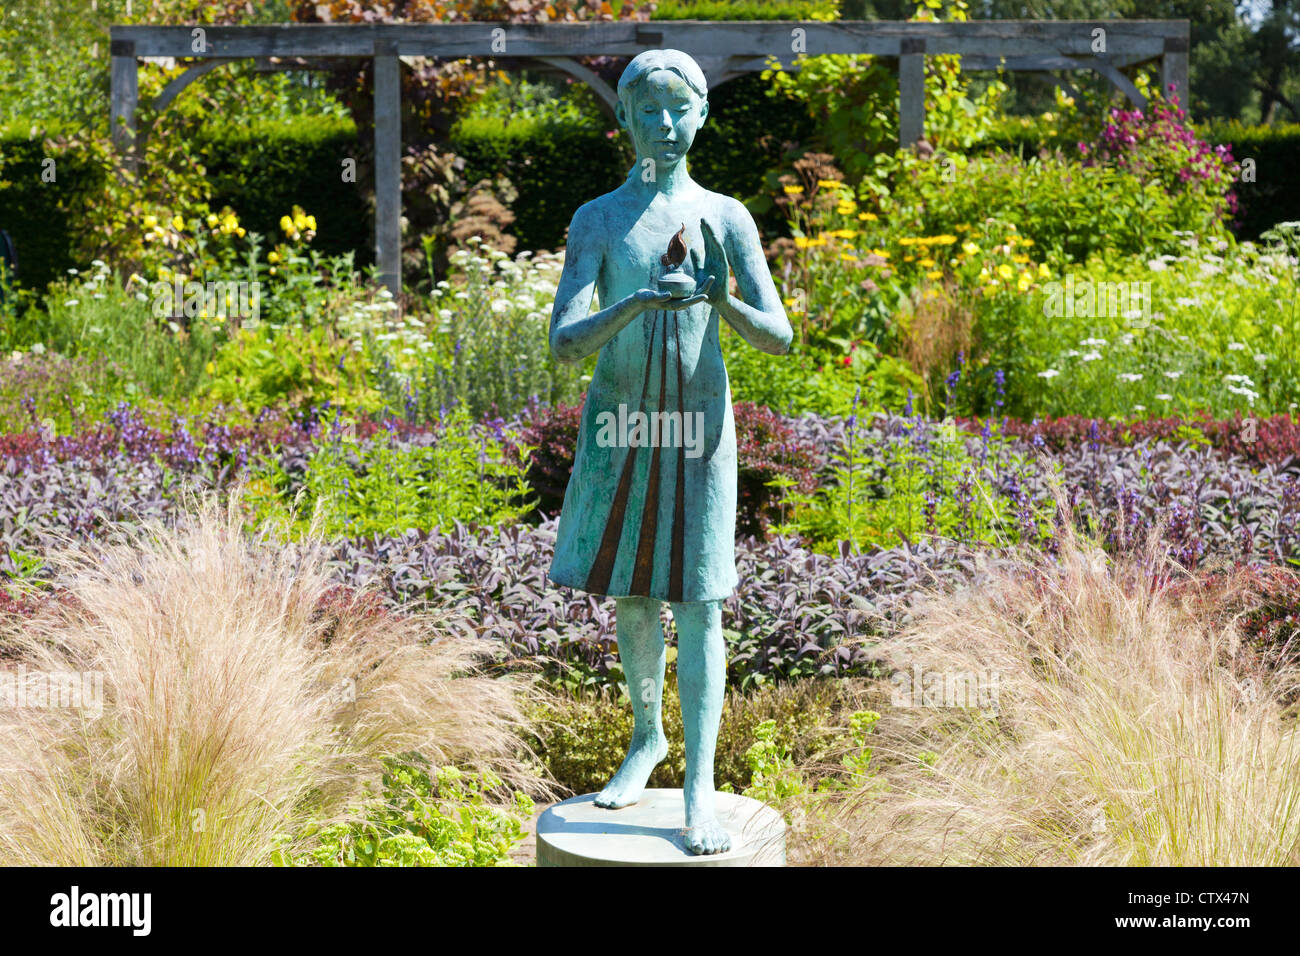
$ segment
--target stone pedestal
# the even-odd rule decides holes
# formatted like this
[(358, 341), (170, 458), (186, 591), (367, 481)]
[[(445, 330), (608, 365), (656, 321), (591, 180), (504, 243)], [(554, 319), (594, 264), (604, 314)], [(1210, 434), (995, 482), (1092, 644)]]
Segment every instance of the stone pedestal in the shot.
[(538, 866), (783, 866), (785, 862), (785, 824), (779, 813), (756, 800), (724, 792), (716, 794), (718, 818), (732, 837), (732, 849), (722, 854), (694, 856), (687, 851), (683, 840), (685, 817), (683, 790), (677, 789), (647, 789), (638, 803), (615, 811), (594, 806), (595, 793), (574, 797), (550, 807), (539, 818), (536, 829)]

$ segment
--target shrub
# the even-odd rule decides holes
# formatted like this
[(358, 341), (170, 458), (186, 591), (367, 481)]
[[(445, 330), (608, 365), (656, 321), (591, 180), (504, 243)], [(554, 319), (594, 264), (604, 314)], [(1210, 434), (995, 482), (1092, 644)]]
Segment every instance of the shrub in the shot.
[[(283, 460), (268, 460), (254, 473), (263, 490), (252, 499), (260, 515), (285, 519), (301, 508), (331, 536), (364, 536), (446, 528), (457, 522), (493, 526), (514, 521), (528, 508), (528, 487), (521, 469), (503, 459), (499, 440), (489, 430), (474, 426), (462, 410), (451, 414), (436, 432), (403, 437), (390, 430), (361, 441), (338, 417), (328, 435), (316, 446), (299, 471), (287, 469)], [(299, 530), (307, 526), (307, 518), (295, 518)]]
[(516, 686), (477, 675), (482, 644), (445, 634), (429, 616), (375, 617), (344, 612), (324, 645), (324, 622), (315, 614), (331, 583), (318, 545), (290, 548), (264, 534), (246, 541), (237, 497), (223, 510), (208, 500), (195, 519), (173, 528), (151, 521), (126, 529), (113, 544), (82, 543), (46, 556), (71, 598), (19, 623), (6, 617), (0, 625), (30, 675), (68, 672), (89, 676), (91, 692), (72, 706), (0, 710), (0, 842), (4, 857), (13, 863), (80, 865), (255, 865), (267, 863), (283, 838), (311, 819), (329, 820), (355, 800), (362, 783), (378, 773), (382, 756), (409, 751), (523, 784), (532, 779), (515, 760), (520, 717)]
[(1252, 655), (1238, 653), (1234, 636), (1168, 585), (1181, 576), (1153, 550), (1117, 564), (1070, 541), (1061, 547), (1058, 562), (1027, 564), (984, 581), (979, 588), (936, 600), (914, 626), (882, 648), (894, 668), (946, 675), (993, 675), (993, 707), (892, 707), (877, 725), (877, 753), (890, 755), (877, 771), (886, 787), (855, 787), (832, 799), (825, 825), (795, 831), (792, 851), (818, 863), (896, 864), (1290, 865), (1297, 861), (1300, 741), (1283, 701), (1296, 685), (1292, 669), (1264, 672)]
[(325, 866), (512, 866), (509, 850), (524, 838), (533, 812), (533, 802), (524, 792), (514, 791), (508, 803), (498, 802), (492, 792), (501, 789), (501, 781), (494, 773), (465, 773), (454, 767), (431, 767), (418, 753), (384, 759), (383, 792), (377, 799), (355, 810), (356, 819), (329, 825), (299, 840), (314, 847), (294, 857), (280, 853), (278, 862), (290, 865), (318, 864)]

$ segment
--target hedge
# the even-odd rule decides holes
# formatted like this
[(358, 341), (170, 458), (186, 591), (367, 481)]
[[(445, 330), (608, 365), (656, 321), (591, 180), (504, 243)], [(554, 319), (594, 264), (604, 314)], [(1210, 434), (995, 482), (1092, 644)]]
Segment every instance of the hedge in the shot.
[[(373, 232), (366, 197), (373, 186), (368, 158), (372, 151), (368, 142), (362, 142), (353, 120), (330, 117), (302, 116), (285, 119), (257, 120), (247, 125), (211, 126), (202, 131), (198, 142), (212, 187), (210, 203), (215, 209), (228, 204), (237, 212), (244, 227), (275, 239), (280, 238), (279, 219), (297, 205), (316, 217), (318, 228), (313, 247), (326, 254), (340, 254), (354, 249), (358, 266), (373, 262)], [(356, 160), (355, 182), (343, 181), (344, 159)]]
[[(1230, 145), (1234, 160), (1255, 159), (1255, 182), (1238, 182), (1235, 189), (1239, 205), (1233, 231), (1242, 239), (1254, 239), (1278, 222), (1300, 220), (1300, 186), (1295, 179), (1294, 171), (1300, 158), (1300, 123), (1271, 126), (1249, 126), (1234, 121), (1197, 124), (1197, 133), (1213, 146)], [(1035, 121), (1024, 125), (1009, 120), (975, 148), (988, 151), (1001, 150), (1016, 154), (1031, 155), (1037, 153), (1047, 142), (1042, 128)]]
[(53, 183), (42, 180), (46, 157), (43, 134), (20, 121), (14, 121), (0, 129), (0, 185), (0, 205), (0, 228), (9, 232), (16, 247), (20, 282), (27, 287), (40, 288), (70, 268), (81, 268), (87, 264), (75, 261), (74, 249), (77, 239), (78, 213), (89, 195), (101, 186), (100, 172), (93, 164), (74, 154), (60, 156), (52, 167)]

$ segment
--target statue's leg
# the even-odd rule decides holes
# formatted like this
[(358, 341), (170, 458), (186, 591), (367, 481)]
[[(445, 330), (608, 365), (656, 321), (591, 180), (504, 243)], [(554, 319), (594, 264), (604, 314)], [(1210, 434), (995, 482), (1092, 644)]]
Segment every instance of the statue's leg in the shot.
[(595, 799), (596, 806), (615, 808), (631, 805), (639, 800), (653, 768), (667, 756), (668, 744), (662, 727), (661, 706), (666, 660), (659, 601), (641, 597), (617, 598), (616, 624), (619, 655), (634, 712), (634, 730), (628, 753), (617, 773)]
[(722, 853), (730, 849), (730, 837), (716, 819), (713, 764), (725, 690), (725, 647), (722, 634), (720, 601), (673, 603), (672, 610), (678, 633), (677, 677), (683, 721), (686, 753), (685, 801), (686, 805), (687, 847), (694, 854)]

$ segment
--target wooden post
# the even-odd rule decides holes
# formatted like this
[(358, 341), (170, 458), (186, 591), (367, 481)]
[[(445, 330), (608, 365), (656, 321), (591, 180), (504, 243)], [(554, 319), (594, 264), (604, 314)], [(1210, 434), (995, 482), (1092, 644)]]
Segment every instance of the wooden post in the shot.
[(127, 165), (134, 173), (138, 158), (134, 152), (136, 132), (136, 112), (138, 97), (138, 73), (134, 42), (127, 40), (112, 40), (110, 46), (111, 60), (110, 125), (113, 144), (117, 151), (128, 154)]
[(900, 42), (899, 72), (900, 148), (910, 147), (924, 135), (925, 102), (924, 98), (925, 38), (904, 37)]
[[(1161, 72), (1162, 94), (1168, 100), (1172, 95), (1177, 97), (1181, 108), (1186, 112), (1190, 121), (1189, 58), (1189, 37), (1164, 37), (1164, 51), (1161, 58)], [(1172, 84), (1173, 88), (1172, 94), (1170, 88)]]
[(400, 67), (396, 41), (376, 40), (374, 48), (374, 135), (376, 212), (375, 217), (376, 264), (380, 280), (396, 297), (401, 291), (401, 191)]

